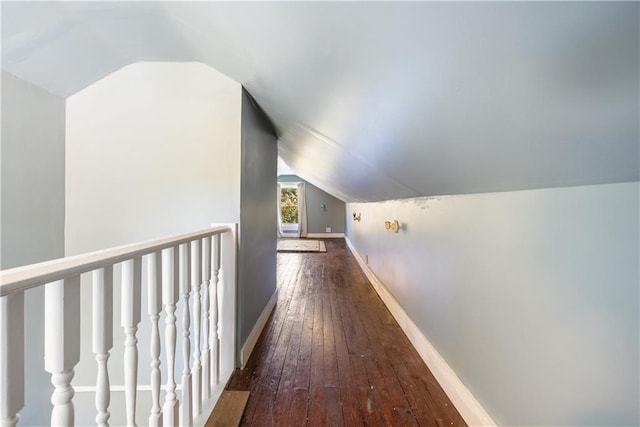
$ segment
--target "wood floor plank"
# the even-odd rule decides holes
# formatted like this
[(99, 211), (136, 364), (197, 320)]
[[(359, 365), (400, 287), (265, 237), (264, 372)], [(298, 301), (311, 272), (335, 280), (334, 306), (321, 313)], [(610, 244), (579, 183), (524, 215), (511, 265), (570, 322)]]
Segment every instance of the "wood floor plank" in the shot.
[(264, 363), (265, 369), (262, 374), (257, 374), (262, 378), (256, 391), (257, 398), (255, 406), (251, 406), (252, 412), (245, 417), (253, 423), (278, 425), (279, 421), (278, 417), (280, 414), (274, 410), (274, 406), (285, 360), (294, 323), (288, 319), (291, 312), (295, 312), (302, 303), (303, 298), (295, 298), (296, 285), (300, 282), (297, 273), (287, 275), (286, 284), (283, 288), (283, 304), (274, 317), (274, 323), (279, 323), (279, 330), (272, 335), (272, 340), (275, 344), (271, 351), (271, 357)]
[(311, 356), (310, 387), (309, 393), (310, 393), (308, 416), (310, 425), (327, 425), (325, 406), (324, 381), (324, 334), (323, 311), (323, 300), (321, 295), (316, 295), (316, 301), (314, 313), (314, 320)]
[(307, 424), (308, 417), (309, 395), (309, 390), (305, 388), (294, 388), (292, 391), (292, 399), (287, 403), (289, 411), (284, 425), (294, 427), (303, 426)]
[(220, 397), (214, 408), (214, 410), (205, 424), (205, 427), (236, 427), (239, 425), (250, 394), (248, 391), (233, 391), (225, 390)]
[(332, 318), (335, 326), (334, 330), (334, 334), (339, 384), (342, 404), (343, 418), (346, 425), (351, 426), (362, 425), (362, 420), (357, 409), (357, 399), (355, 381), (345, 335), (345, 325), (343, 316), (341, 314), (339, 303), (339, 299), (342, 298), (338, 290), (330, 294), (330, 299)]
[[(415, 426), (417, 423), (410, 408), (409, 402), (394, 370), (393, 365), (396, 361), (388, 358), (385, 348), (388, 344), (385, 339), (385, 323), (381, 322), (379, 316), (381, 310), (372, 311), (368, 310), (362, 314), (367, 325), (374, 325), (374, 329), (370, 327), (365, 328), (363, 333), (369, 337), (369, 346), (372, 350), (372, 356), (364, 360), (369, 364), (370, 375), (376, 375), (373, 379), (383, 402), (383, 408), (387, 421), (395, 425)], [(366, 303), (371, 305), (375, 304), (373, 296), (365, 295)]]
[(324, 382), (324, 386), (333, 388), (339, 386), (338, 379), (338, 371), (336, 349), (334, 334), (334, 330), (335, 320), (332, 314), (332, 308), (329, 293), (324, 300), (323, 309), (323, 330), (324, 334), (323, 339), (323, 348)]
[(295, 277), (296, 273), (294, 260), (286, 260), (287, 264), (277, 264), (283, 274), (280, 282), (278, 303), (262, 335), (265, 335), (264, 343), (259, 354), (255, 350), (252, 356), (258, 358), (255, 362), (252, 375), (254, 379), (251, 389), (253, 394), (256, 398), (249, 400), (243, 418), (243, 423), (250, 425), (256, 420), (266, 417), (262, 422), (267, 423), (271, 421), (272, 414), (270, 413), (275, 396), (274, 387), (274, 377), (271, 368), (276, 356), (275, 351), (277, 344), (281, 338), (285, 323), (284, 319), (288, 311), (291, 299), (290, 295), (296, 283)]
[(301, 337), (295, 376), (293, 384), (294, 388), (302, 388), (307, 389), (310, 387), (311, 367), (311, 352), (313, 344), (313, 329), (316, 298), (307, 296), (305, 313), (303, 321)]
[(241, 424), (248, 426), (441, 426), (465, 426), (464, 422), (371, 285), (342, 240), (330, 239), (325, 241), (327, 253), (278, 253), (278, 304), (255, 347), (245, 370), (236, 370), (229, 383), (228, 389), (251, 391)]
[(293, 300), (289, 310), (287, 321), (292, 323), (291, 335), (283, 365), (276, 398), (274, 404), (274, 419), (282, 425), (289, 417), (289, 413), (290, 409), (289, 404), (294, 395), (293, 391), (295, 379), (300, 352), (301, 338), (303, 331), (303, 323), (306, 310), (307, 300), (304, 296), (304, 288), (301, 286), (297, 286), (293, 294)]

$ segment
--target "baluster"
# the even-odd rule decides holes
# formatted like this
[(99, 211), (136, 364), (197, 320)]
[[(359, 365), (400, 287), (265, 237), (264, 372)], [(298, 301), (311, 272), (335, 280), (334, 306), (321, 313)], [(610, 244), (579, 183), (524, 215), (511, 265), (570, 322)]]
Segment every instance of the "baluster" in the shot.
[(193, 414), (195, 418), (201, 413), (201, 372), (200, 349), (201, 306), (200, 289), (201, 285), (200, 280), (200, 240), (195, 240), (191, 242), (191, 282), (193, 289), (194, 298), (193, 305), (194, 327), (194, 350), (192, 372), (193, 410)]
[(45, 286), (45, 370), (51, 374), (51, 381), (55, 388), (51, 398), (53, 406), (51, 414), (51, 425), (60, 426), (74, 426), (74, 409), (72, 400), (74, 395), (74, 391), (71, 382), (74, 375), (74, 367), (79, 362), (80, 348), (80, 277), (76, 276), (65, 280), (50, 283)]
[(182, 393), (181, 426), (193, 426), (192, 405), (191, 376), (189, 367), (190, 357), (190, 312), (189, 308), (190, 288), (190, 266), (189, 262), (191, 249), (188, 243), (180, 246), (180, 288), (183, 310), (183, 358)]
[(141, 319), (141, 258), (137, 257), (122, 263), (122, 284), (121, 325), (125, 333), (124, 366), (126, 413), (127, 426), (135, 426), (137, 387), (138, 354), (136, 333)]
[(148, 304), (148, 313), (151, 323), (152, 328), (151, 333), (150, 352), (151, 356), (151, 383), (152, 405), (149, 421), (149, 426), (156, 427), (162, 426), (162, 418), (160, 402), (161, 373), (160, 368), (160, 342), (159, 323), (160, 313), (162, 309), (162, 296), (161, 279), (162, 277), (160, 252), (156, 252), (149, 255), (147, 259), (147, 282)]
[(168, 379), (167, 380), (167, 391), (165, 397), (165, 402), (163, 408), (163, 424), (169, 426), (174, 426), (178, 425), (179, 412), (178, 402), (176, 394), (175, 369), (176, 337), (176, 318), (175, 314), (178, 295), (178, 277), (179, 269), (177, 248), (170, 248), (164, 250), (162, 254), (162, 267), (163, 301), (166, 313), (165, 343)]
[(19, 418), (18, 413), (24, 406), (24, 293), (20, 292), (16, 294), (0, 297), (0, 341), (1, 345), (0, 350), (0, 427), (12, 427), (16, 426)]
[(202, 305), (203, 316), (202, 323), (203, 348), (201, 356), (202, 362), (202, 398), (204, 402), (210, 398), (210, 366), (209, 359), (210, 355), (209, 334), (209, 324), (210, 320), (209, 305), (209, 291), (210, 263), (211, 259), (210, 252), (210, 237), (204, 237), (202, 244)]
[(217, 267), (218, 265), (217, 274), (218, 279), (217, 284), (218, 315), (216, 329), (217, 348), (218, 372), (220, 372), (221, 354), (223, 318), (223, 307), (225, 294), (224, 291), (225, 286), (224, 275), (224, 271), (222, 265), (222, 249), (221, 241), (223, 236), (219, 234), (217, 248), (218, 246)]
[(97, 364), (98, 370), (96, 385), (95, 403), (97, 412), (95, 420), (96, 424), (101, 427), (107, 427), (110, 416), (108, 409), (110, 401), (110, 384), (107, 366), (113, 342), (113, 267), (109, 266), (102, 269), (94, 270), (92, 274), (93, 280), (93, 310), (92, 314), (93, 320), (93, 350)]
[(211, 369), (210, 386), (212, 391), (218, 382), (218, 374), (219, 370), (218, 361), (218, 349), (217, 328), (219, 312), (218, 311), (218, 293), (217, 289), (218, 283), (219, 256), (220, 246), (220, 235), (214, 235), (212, 238), (211, 257), (212, 256), (211, 264), (212, 268), (211, 277), (209, 282), (210, 310), (211, 315), (210, 320), (210, 336), (209, 340), (211, 349), (210, 356)]

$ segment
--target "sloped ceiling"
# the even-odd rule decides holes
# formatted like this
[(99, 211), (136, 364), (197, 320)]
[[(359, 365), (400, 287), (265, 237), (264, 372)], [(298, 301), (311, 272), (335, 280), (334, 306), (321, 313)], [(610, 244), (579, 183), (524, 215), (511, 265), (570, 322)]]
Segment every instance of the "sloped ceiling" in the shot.
[(279, 138), (279, 152), (284, 161), (302, 177), (345, 201), (373, 201), (427, 195), (471, 193), (639, 180), (639, 4), (603, 2), (392, 3), (372, 2), (355, 3), (59, 2), (2, 2), (2, 69), (62, 96), (68, 96), (123, 66), (136, 61), (202, 61), (244, 85), (274, 122)]

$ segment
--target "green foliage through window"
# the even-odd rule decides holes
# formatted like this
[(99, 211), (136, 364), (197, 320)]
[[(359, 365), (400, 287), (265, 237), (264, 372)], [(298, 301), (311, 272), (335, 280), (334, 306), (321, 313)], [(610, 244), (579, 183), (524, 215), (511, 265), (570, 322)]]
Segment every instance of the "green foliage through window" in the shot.
[(289, 224), (298, 224), (298, 205), (297, 188), (281, 188), (281, 208), (282, 222)]

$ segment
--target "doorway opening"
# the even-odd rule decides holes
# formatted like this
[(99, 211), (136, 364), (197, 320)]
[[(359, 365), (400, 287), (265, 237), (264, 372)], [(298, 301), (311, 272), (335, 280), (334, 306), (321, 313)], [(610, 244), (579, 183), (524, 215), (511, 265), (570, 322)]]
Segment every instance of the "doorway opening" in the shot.
[(299, 225), (298, 220), (299, 216), (298, 211), (298, 191), (297, 186), (293, 185), (291, 186), (281, 186), (280, 197), (281, 226), (283, 237), (297, 237), (299, 234)]
[(303, 182), (292, 183), (288, 182), (286, 183), (278, 183), (278, 190), (277, 194), (278, 200), (278, 237), (288, 237), (307, 238), (307, 219), (306, 208), (305, 185)]

